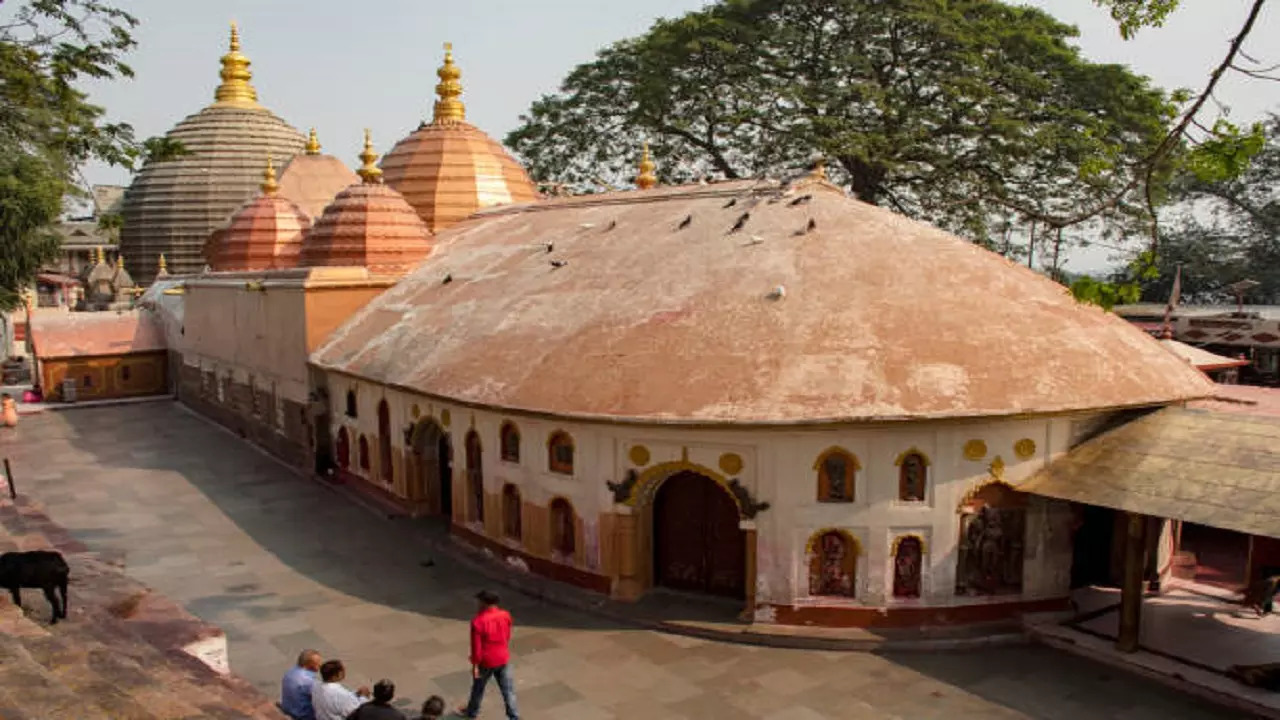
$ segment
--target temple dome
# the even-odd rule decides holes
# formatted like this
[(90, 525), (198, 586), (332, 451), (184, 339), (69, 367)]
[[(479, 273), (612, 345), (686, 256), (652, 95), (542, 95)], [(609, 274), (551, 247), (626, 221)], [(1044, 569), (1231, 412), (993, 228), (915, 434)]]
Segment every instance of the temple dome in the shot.
[(446, 45), (445, 62), (437, 73), (441, 81), (436, 88), (438, 96), (432, 122), (421, 124), (418, 129), (397, 143), (381, 162), (386, 183), (399, 192), (416, 210), (431, 231), (437, 232), (485, 207), (496, 205), (530, 202), (539, 195), (524, 169), (499, 143), (465, 120), (465, 110), (461, 100), (460, 70), (454, 65), (450, 46)]
[(230, 50), (222, 59), (221, 83), (215, 91), (215, 103), (183, 119), (165, 137), (180, 142), (188, 154), (174, 159), (147, 163), (137, 175), (125, 195), (120, 250), (142, 262), (136, 279), (145, 286), (154, 279), (153, 262), (163, 253), (173, 274), (197, 273), (207, 262), (201, 254), (211, 231), (225, 223), (227, 217), (253, 195), (260, 180), (261, 164), (265, 157), (288, 158), (302, 151), (306, 142), (303, 135), (257, 102), (256, 92), (250, 83), (249, 60), (240, 53), (238, 30), (232, 24)]
[(209, 261), (212, 271), (243, 271), (291, 268), (297, 266), (301, 254), (303, 235), (311, 225), (310, 217), (293, 202), (277, 193), (279, 188), (272, 163), (268, 160), (260, 195), (245, 205), (232, 216), (228, 225), (215, 231)]
[(1119, 316), (1079, 302), (1060, 284), (959, 237), (854, 199), (816, 177), (784, 189), (772, 182), (752, 181), (602, 194), (485, 210), (436, 237), (437, 249), (419, 268), (351, 317), (311, 357), (319, 368), (469, 406), (571, 419), (658, 423), (778, 425), (1011, 416), (1152, 406), (1212, 395), (1214, 389), (1204, 376)]
[(289, 160), (280, 172), (278, 196), (292, 201), (311, 218), (318, 218), (339, 192), (361, 179), (336, 156), (320, 153), (321, 148), (315, 130), (311, 129), (305, 151)]
[(399, 193), (382, 183), (381, 172), (374, 163), (376, 159), (367, 130), (364, 150), (361, 155), (363, 165), (358, 173), (362, 180), (339, 193), (324, 211), (304, 240), (301, 261), (302, 266), (363, 266), (376, 275), (403, 275), (418, 265), (432, 250), (431, 233), (411, 206)]

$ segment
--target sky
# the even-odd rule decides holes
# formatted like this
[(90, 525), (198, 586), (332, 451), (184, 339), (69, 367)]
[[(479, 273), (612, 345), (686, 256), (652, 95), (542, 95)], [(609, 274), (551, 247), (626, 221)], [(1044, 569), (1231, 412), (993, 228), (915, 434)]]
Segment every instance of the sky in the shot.
[[(703, 0), (385, 0), (358, 2), (327, 0), (116, 0), (114, 4), (134, 14), (141, 22), (136, 34), (139, 46), (127, 59), (137, 75), (132, 81), (89, 84), (90, 99), (107, 108), (110, 119), (131, 123), (140, 138), (163, 134), (185, 116), (210, 104), (231, 20), (239, 23), (244, 53), (250, 58), (260, 102), (300, 130), (315, 127), (326, 150), (354, 166), (362, 143), (362, 129), (370, 127), (377, 150), (383, 153), (430, 115), (443, 42), (452, 42), (462, 77), (468, 120), (499, 140), (519, 123), (519, 117), (538, 96), (554, 91), (573, 66), (590, 60), (598, 48), (645, 31), (657, 18), (675, 16), (704, 6)], [(1077, 43), (1090, 60), (1125, 63), (1165, 88), (1201, 88), (1248, 11), (1249, 0), (1187, 0), (1164, 28), (1144, 30), (1135, 40), (1123, 41), (1110, 17), (1088, 0), (1028, 0), (1082, 31)], [(1280, 110), (1280, 83), (1230, 76), (1216, 93), (1238, 123)], [(1268, 4), (1245, 49), (1265, 64), (1280, 64), (1280, 3)], [(1110, 265), (1113, 252), (1097, 247), (1072, 253), (1068, 270), (1094, 271)], [(123, 170), (96, 165), (85, 168), (87, 182), (127, 184), (130, 176)]]

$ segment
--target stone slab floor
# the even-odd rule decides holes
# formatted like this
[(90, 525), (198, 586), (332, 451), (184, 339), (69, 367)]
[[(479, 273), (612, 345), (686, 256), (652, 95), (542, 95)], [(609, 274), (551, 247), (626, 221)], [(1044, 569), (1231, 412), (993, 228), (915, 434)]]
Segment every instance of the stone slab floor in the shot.
[[(389, 676), (416, 707), (428, 693), (441, 693), (452, 705), (462, 699), (469, 680), (467, 622), (481, 578), (442, 557), (424, 568), (429, 552), (415, 530), (385, 519), (315, 482), (298, 477), (238, 439), (169, 401), (28, 415), (13, 431), (0, 431), (0, 455), (10, 457), (18, 489), (44, 503), (53, 518), (96, 551), (123, 559), (127, 572), (227, 631), (232, 669), (275, 697), (280, 676), (300, 649), (311, 646), (345, 661), (355, 684)], [(869, 654), (788, 650), (727, 644), (630, 629), (507, 593), (507, 604), (518, 624), (513, 650), (522, 714), (529, 720), (769, 718), (773, 720), (882, 719), (1113, 718), (1119, 720), (1230, 717), (1228, 713), (1133, 676), (1043, 647), (1027, 646), (940, 653)], [(497, 690), (491, 687), (482, 716), (502, 717)]]

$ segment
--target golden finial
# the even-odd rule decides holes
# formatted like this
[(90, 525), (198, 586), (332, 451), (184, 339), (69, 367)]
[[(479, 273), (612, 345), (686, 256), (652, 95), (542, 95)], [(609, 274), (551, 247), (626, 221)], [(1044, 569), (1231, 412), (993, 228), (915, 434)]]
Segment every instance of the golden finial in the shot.
[(315, 128), (310, 128), (308, 138), (305, 148), (306, 155), (316, 155), (320, 153), (321, 148)]
[(264, 179), (260, 187), (264, 194), (269, 195), (273, 195), (278, 189), (278, 185), (275, 170), (271, 156), (268, 153), (266, 168), (264, 172)]
[(439, 99), (435, 102), (433, 124), (442, 124), (465, 121), (465, 108), (459, 97), (462, 93), (462, 88), (460, 83), (461, 71), (453, 62), (452, 43), (444, 43), (445, 54), (443, 65), (438, 69), (437, 74), (441, 81), (435, 89)]
[(250, 60), (240, 52), (240, 40), (237, 26), (233, 21), (230, 32), (229, 52), (221, 58), (222, 69), (220, 75), (222, 82), (215, 91), (215, 98), (218, 104), (243, 107), (257, 107), (257, 98), (256, 91), (250, 83), (252, 75), (249, 69)]
[(363, 152), (358, 156), (362, 162), (362, 167), (356, 172), (363, 180), (367, 184), (377, 183), (381, 181), (382, 171), (376, 166), (375, 162), (379, 156), (374, 152), (371, 137), (371, 133), (369, 129), (365, 129), (365, 136)]
[(97, 264), (105, 264), (105, 255), (102, 247), (97, 245), (96, 252), (97, 260)]
[(654, 187), (657, 183), (657, 179), (654, 173), (656, 166), (651, 159), (647, 141), (642, 144), (642, 154), (641, 159), (638, 165), (639, 173), (635, 179), (635, 183), (638, 189), (644, 190)]
[(165, 256), (162, 252), (158, 257), (158, 261), (157, 268), (158, 274), (162, 274), (167, 273), (167, 264)]
[(117, 256), (116, 267), (121, 270), (125, 269), (124, 268), (124, 257), (122, 253), (119, 253)]
[(827, 176), (825, 168), (825, 159), (819, 158), (814, 163), (809, 178), (815, 180), (827, 180)]

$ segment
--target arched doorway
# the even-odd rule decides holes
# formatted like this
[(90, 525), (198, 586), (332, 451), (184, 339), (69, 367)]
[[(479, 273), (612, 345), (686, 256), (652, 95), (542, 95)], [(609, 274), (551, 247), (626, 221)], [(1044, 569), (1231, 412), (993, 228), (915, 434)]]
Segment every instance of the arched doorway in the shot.
[(435, 421), (423, 420), (413, 432), (412, 450), (414, 455), (415, 472), (409, 490), (410, 500), (425, 500), (432, 511), (447, 517), (452, 517), (452, 450), (450, 437)]
[(745, 559), (745, 535), (739, 527), (739, 511), (735, 500), (712, 479), (692, 471), (682, 471), (670, 477), (658, 488), (653, 507), (654, 583), (668, 588), (739, 598), (745, 597), (746, 584)]

